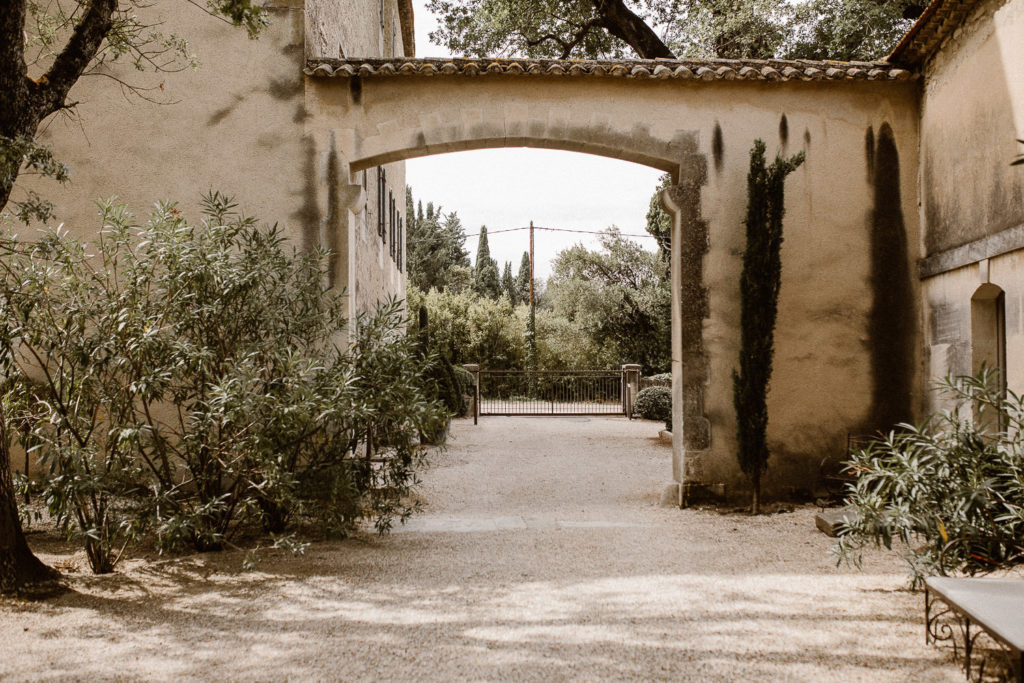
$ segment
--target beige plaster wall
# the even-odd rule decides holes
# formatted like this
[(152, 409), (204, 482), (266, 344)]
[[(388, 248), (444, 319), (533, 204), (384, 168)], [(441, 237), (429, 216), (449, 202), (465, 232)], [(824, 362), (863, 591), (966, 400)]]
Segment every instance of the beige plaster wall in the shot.
[[(133, 96), (124, 97), (114, 80), (99, 75), (83, 78), (71, 92), (70, 100), (79, 102), (76, 119), (55, 118), (46, 124), (41, 136), (72, 169), (72, 182), (62, 188), (49, 182), (34, 185), (56, 203), (58, 218), (73, 232), (87, 238), (97, 231), (95, 199), (116, 195), (143, 216), (157, 200), (177, 200), (188, 214), (196, 215), (201, 195), (212, 188), (234, 196), (242, 210), (269, 223), (277, 223), (304, 248), (322, 245), (336, 252), (333, 271), (335, 285), (366, 294), (364, 307), (387, 295), (404, 295), (404, 278), (390, 258), (381, 258), (381, 249), (367, 240), (351, 241), (362, 234), (338, 205), (337, 194), (350, 182), (347, 165), (331, 153), (330, 137), (338, 122), (310, 122), (306, 106), (304, 52), (328, 30), (359, 50), (402, 51), (396, 0), (345, 0), (352, 13), (342, 12), (338, 2), (304, 3), (277, 4), (271, 10), (271, 26), (255, 41), (192, 5), (158, 5), (150, 10), (166, 32), (187, 36), (202, 65), (196, 70), (164, 74), (138, 73), (129, 65), (115, 65), (108, 74), (154, 90), (148, 94), (162, 103), (155, 104)], [(404, 215), (404, 165), (391, 164), (387, 176)], [(379, 46), (378, 14), (383, 5), (387, 32), (384, 46)], [(364, 199), (375, 222), (376, 188), (373, 182)], [(306, 36), (307, 15), (327, 18), (315, 22), (321, 34)]]
[(177, 200), (192, 216), (202, 194), (213, 188), (234, 196), (247, 213), (269, 222), (279, 221), (294, 236), (307, 239), (317, 229), (307, 203), (311, 159), (300, 129), (305, 115), (302, 90), (303, 38), (301, 5), (283, 5), (271, 11), (272, 26), (255, 42), (189, 3), (155, 6), (152, 11), (174, 9), (161, 17), (163, 31), (187, 36), (200, 62), (199, 69), (166, 74), (140, 73), (127, 64), (113, 65), (108, 74), (143, 87), (154, 88), (147, 94), (161, 103), (155, 104), (124, 93), (114, 81), (101, 75), (84, 76), (72, 90), (68, 100), (79, 102), (74, 118), (56, 117), (45, 123), (40, 135), (71, 168), (73, 180), (62, 188), (48, 182), (37, 187), (56, 203), (58, 218), (72, 231), (87, 238), (98, 230), (94, 200), (116, 195), (143, 216), (155, 200)]
[[(697, 481), (724, 482), (734, 490), (746, 488), (735, 466), (735, 428), (731, 375), (737, 366), (740, 313), (738, 284), (745, 238), (742, 226), (746, 205), (746, 180), (750, 146), (754, 138), (766, 140), (770, 162), (776, 151), (788, 155), (805, 149), (807, 161), (787, 179), (781, 287), (775, 341), (774, 369), (769, 395), (769, 445), (772, 455), (764, 486), (778, 494), (812, 492), (818, 483), (820, 462), (827, 457), (833, 464), (845, 455), (846, 435), (871, 431), (876, 425), (873, 404), (876, 383), (889, 381), (875, 376), (870, 345), (880, 343), (870, 332), (872, 309), (880, 284), (873, 273), (871, 233), (874, 191), (865, 140), (868, 127), (877, 132), (885, 122), (892, 127), (899, 155), (901, 201), (909, 245), (917, 244), (916, 193), (917, 126), (913, 90), (896, 93), (848, 87), (821, 94), (798, 84), (757, 94), (757, 108), (718, 114), (724, 150), (722, 162), (710, 166), (702, 204), (711, 237), (705, 267), (711, 313), (704, 327), (709, 359), (707, 414), (713, 425), (711, 451), (694, 466)], [(906, 385), (915, 388), (919, 377), (919, 353), (913, 353)], [(702, 148), (714, 139), (713, 123), (707, 122), (701, 132)], [(788, 145), (779, 136), (782, 113), (786, 118)], [(920, 399), (914, 394), (907, 403), (915, 412)], [(910, 274), (913, 251), (904, 264)]]
[(1024, 172), (1009, 165), (1016, 154), (1023, 151), (1014, 139), (1024, 137), (1024, 62), (1020, 57), (1020, 45), (1024, 43), (1024, 3), (1020, 0), (988, 0), (944, 43), (926, 68), (921, 124), (921, 153), (923, 214), (927, 229), (923, 237), (926, 256), (968, 243), (989, 234), (1024, 223)]
[[(923, 251), (930, 265), (922, 284), (927, 385), (948, 373), (965, 374), (972, 372), (971, 297), (982, 283), (996, 284), (1005, 291), (1007, 384), (1015, 392), (1024, 391), (1024, 334), (1021, 321), (1024, 302), (1024, 241), (1019, 234), (1024, 223), (1024, 168), (1009, 166), (1015, 155), (1024, 150), (1014, 140), (1024, 137), (1024, 63), (1020, 58), (1020, 45), (1024, 44), (1024, 0), (988, 0), (946, 41), (927, 65), (922, 107), (921, 139)], [(928, 397), (928, 409), (947, 408), (948, 404), (932, 393)]]
[[(24, 178), (24, 183), (55, 203), (58, 220), (75, 236), (91, 240), (99, 229), (95, 200), (116, 195), (143, 219), (157, 200), (175, 200), (186, 214), (198, 220), (201, 195), (211, 188), (233, 196), (242, 211), (267, 223), (277, 223), (302, 249), (321, 245), (335, 252), (331, 266), (332, 284), (349, 290), (352, 310), (367, 310), (386, 296), (404, 297), (405, 278), (376, 234), (376, 191), (373, 168), (368, 192), (349, 202), (352, 189), (348, 168), (331, 141), (340, 121), (312, 121), (306, 107), (305, 51), (324, 35), (343, 35), (344, 44), (360, 51), (391, 53), (391, 27), (394, 22), (397, 53), (402, 51), (396, 0), (385, 0), (387, 40), (381, 49), (376, 25), (380, 0), (336, 0), (320, 3), (291, 0), (271, 6), (270, 27), (255, 41), (190, 3), (160, 3), (146, 10), (163, 31), (187, 37), (201, 64), (197, 70), (160, 74), (139, 72), (127, 64), (114, 65), (108, 73), (143, 88), (161, 104), (124, 94), (113, 79), (99, 75), (86, 76), (72, 89), (69, 100), (79, 102), (75, 118), (54, 118), (43, 126), (40, 136), (72, 170), (72, 181), (64, 186)], [(405, 202), (404, 163), (388, 165), (389, 182), (404, 220)], [(308, 13), (322, 33), (306, 35)], [(364, 215), (369, 229), (362, 229)]]
[[(880, 287), (872, 263), (872, 223), (876, 197), (866, 136), (890, 125), (899, 157), (898, 202), (911, 248), (919, 242), (916, 200), (918, 141), (916, 84), (867, 82), (762, 84), (747, 82), (687, 84), (593, 78), (461, 77), (318, 79), (307, 104), (313, 120), (346, 122), (336, 139), (352, 170), (420, 155), (483, 147), (531, 146), (583, 151), (641, 162), (673, 172), (679, 182), (696, 182), (699, 218), (706, 222), (709, 249), (699, 262), (708, 296), (707, 316), (701, 323), (706, 369), (702, 387), (704, 414), (711, 425), (711, 440), (705, 449), (686, 448), (676, 437), (674, 478), (726, 486), (736, 494), (745, 486), (736, 464), (731, 372), (738, 362), (739, 284), (749, 149), (758, 136), (768, 143), (769, 153), (807, 151), (807, 163), (788, 179), (786, 233), (769, 437), (774, 454), (766, 485), (776, 495), (815, 487), (822, 457), (843, 458), (847, 432), (859, 433), (870, 426), (874, 383), (869, 315)], [(911, 411), (919, 406), (920, 354), (914, 339), (907, 368)], [(674, 366), (677, 412), (688, 381), (684, 350), (677, 348)], [(692, 300), (701, 294), (679, 289), (675, 330), (698, 306)], [(913, 247), (899, 265), (908, 274), (917, 255)], [(787, 115), (788, 141), (780, 140), (781, 115)], [(715, 125), (721, 128), (721, 154), (716, 155)], [(917, 296), (916, 282), (908, 277), (912, 298)]]

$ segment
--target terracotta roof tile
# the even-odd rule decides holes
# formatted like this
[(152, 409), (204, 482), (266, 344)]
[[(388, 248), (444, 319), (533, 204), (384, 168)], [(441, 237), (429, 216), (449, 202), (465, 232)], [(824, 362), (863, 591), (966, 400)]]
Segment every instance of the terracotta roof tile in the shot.
[(431, 58), (427, 59), (348, 59), (312, 60), (306, 63), (305, 74), (315, 77), (395, 77), (407, 75), (479, 76), (484, 75), (533, 75), (715, 81), (729, 80), (782, 81), (859, 80), (886, 81), (902, 81), (916, 78), (916, 73), (888, 62), (847, 62), (796, 60), (640, 60), (624, 61)]
[(917, 21), (905, 35), (887, 58), (889, 62), (906, 67), (916, 67), (921, 65), (939, 46), (944, 39), (962, 24), (979, 3), (980, 0), (932, 0)]

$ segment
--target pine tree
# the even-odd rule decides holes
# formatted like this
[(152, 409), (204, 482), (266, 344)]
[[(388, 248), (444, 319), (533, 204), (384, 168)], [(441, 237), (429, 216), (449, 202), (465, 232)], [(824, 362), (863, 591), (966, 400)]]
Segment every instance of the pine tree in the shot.
[(443, 229), (443, 235), (447, 250), (446, 256), (445, 270), (456, 266), (467, 267), (471, 266), (468, 252), (464, 248), (466, 237), (461, 221), (455, 212), (451, 212), (444, 218)]
[(414, 200), (411, 189), (407, 188), (406, 204), (407, 208), (407, 258), (409, 283), (426, 292), (432, 289), (443, 290), (447, 284), (449, 274), (454, 267), (468, 268), (470, 263), (468, 254), (464, 248), (466, 237), (460, 220), (455, 212), (444, 214), (441, 207), (436, 207), (429, 201), (425, 212), (420, 201), (416, 212), (412, 210)]

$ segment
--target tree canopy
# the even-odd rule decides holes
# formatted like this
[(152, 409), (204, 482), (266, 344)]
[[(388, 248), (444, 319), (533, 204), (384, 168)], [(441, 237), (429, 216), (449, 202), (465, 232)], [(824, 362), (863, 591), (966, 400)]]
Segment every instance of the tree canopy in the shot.
[(414, 200), (412, 188), (406, 187), (407, 258), (409, 283), (424, 291), (444, 289), (452, 280), (453, 270), (470, 267), (469, 257), (464, 247), (466, 237), (461, 221), (455, 212), (444, 214), (439, 206), (436, 210), (431, 202), (424, 213), (422, 201), (414, 211)]
[(923, 0), (801, 0), (785, 4), (772, 0), (431, 0), (427, 8), (439, 17), (439, 28), (431, 34), (431, 40), (457, 54), (469, 56), (519, 56), (535, 58), (712, 58), (789, 58), (853, 60), (882, 58), (928, 4)]
[(548, 282), (547, 305), (558, 315), (573, 323), (598, 346), (610, 349), (616, 363), (641, 363), (646, 373), (665, 372), (670, 366), (671, 294), (663, 256), (647, 251), (637, 243), (622, 236), (617, 228), (611, 227), (600, 237), (601, 247), (600, 251), (591, 251), (579, 244), (560, 252), (552, 264), (552, 275)]

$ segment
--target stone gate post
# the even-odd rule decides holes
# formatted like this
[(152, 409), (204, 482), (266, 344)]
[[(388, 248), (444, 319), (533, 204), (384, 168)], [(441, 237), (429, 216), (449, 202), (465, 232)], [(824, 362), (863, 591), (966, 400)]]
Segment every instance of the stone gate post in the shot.
[(480, 376), (480, 366), (477, 364), (465, 364), (462, 366), (474, 376), (473, 403), (473, 411), (474, 425), (478, 425), (478, 419), (480, 412), (480, 384), (479, 380)]
[(641, 365), (637, 364), (623, 364), (622, 369), (623, 376), (622, 389), (624, 412), (628, 419), (632, 419), (634, 402), (639, 391), (639, 384)]

